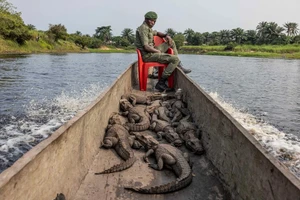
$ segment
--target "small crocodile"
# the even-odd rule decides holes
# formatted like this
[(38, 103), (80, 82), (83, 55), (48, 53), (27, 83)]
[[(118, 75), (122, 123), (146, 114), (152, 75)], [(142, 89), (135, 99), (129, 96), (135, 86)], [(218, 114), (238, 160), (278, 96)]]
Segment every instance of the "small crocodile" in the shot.
[(110, 117), (109, 119), (109, 123), (108, 127), (114, 124), (117, 124), (125, 126), (125, 128), (127, 128), (126, 125), (127, 122), (128, 124), (128, 118), (121, 115), (119, 113), (113, 112)]
[(172, 107), (171, 112), (173, 113), (173, 117), (171, 121), (172, 123), (180, 121), (183, 117), (189, 115), (189, 112), (185, 105), (183, 101), (183, 94), (181, 89), (180, 88), (176, 91), (175, 96), (176, 100), (172, 105)]
[(96, 175), (116, 172), (124, 170), (132, 166), (136, 160), (133, 151), (131, 147), (133, 144), (133, 137), (131, 141), (130, 142), (130, 137), (129, 133), (125, 127), (121, 125), (117, 124), (114, 124), (110, 126), (110, 127), (107, 131), (106, 135), (103, 141), (103, 146), (106, 148), (114, 148), (117, 153), (125, 162), (120, 163), (113, 166), (112, 167), (101, 172), (95, 173)]
[(161, 100), (156, 100), (152, 101), (151, 105), (148, 105), (146, 109), (149, 114), (153, 114), (157, 108), (161, 106)]
[(194, 130), (190, 130), (184, 133), (185, 134), (180, 135), (181, 137), (185, 142), (185, 146), (194, 153), (200, 155), (201, 155), (205, 152), (200, 140), (196, 137), (195, 138), (195, 134), (196, 134)]
[(177, 191), (186, 187), (192, 182), (192, 172), (191, 168), (183, 154), (179, 149), (168, 144), (160, 144), (156, 141), (150, 136), (146, 137), (142, 134), (136, 134), (136, 138), (142, 145), (147, 146), (148, 150), (144, 157), (145, 162), (149, 163), (148, 156), (154, 153), (158, 164), (149, 164), (149, 168), (150, 167), (157, 170), (162, 170), (164, 166), (173, 170), (177, 177), (176, 181), (174, 181), (164, 184), (156, 186), (151, 186), (153, 187), (148, 186), (139, 188), (137, 187), (124, 187), (127, 189), (135, 191), (140, 193), (155, 194), (159, 194), (168, 193), (172, 192)]
[(155, 111), (155, 114), (157, 114), (159, 119), (166, 121), (170, 123), (171, 121), (170, 117), (172, 117), (171, 113), (168, 108), (164, 106), (162, 106), (158, 107)]
[(169, 143), (170, 143), (176, 146), (181, 146), (183, 143), (179, 136), (171, 125), (171, 124), (165, 121), (157, 119), (157, 115), (153, 114), (150, 129), (155, 131), (156, 132), (158, 136), (158, 140), (161, 140), (163, 136)]
[(200, 141), (196, 136), (199, 131), (194, 123), (188, 121), (189, 117), (190, 116), (187, 116), (179, 122), (176, 128), (176, 131), (183, 140), (185, 143), (186, 147), (194, 153), (200, 155), (204, 153), (204, 149), (201, 143), (201, 139)]
[(123, 111), (122, 114), (128, 117), (129, 122), (127, 123), (126, 124), (130, 131), (141, 131), (146, 130), (149, 128), (150, 124), (150, 116), (146, 109), (147, 109), (146, 106), (139, 105), (134, 107), (133, 106), (127, 99), (121, 99), (120, 102), (120, 106)]
[(150, 105), (152, 101), (151, 102), (151, 98), (152, 97), (141, 94), (128, 93), (123, 95), (122, 94), (121, 99), (127, 99), (134, 107), (137, 104), (143, 104)]

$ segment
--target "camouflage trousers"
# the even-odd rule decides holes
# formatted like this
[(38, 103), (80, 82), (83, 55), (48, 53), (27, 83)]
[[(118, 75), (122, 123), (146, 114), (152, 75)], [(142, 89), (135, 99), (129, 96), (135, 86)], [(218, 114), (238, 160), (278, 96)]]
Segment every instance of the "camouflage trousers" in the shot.
[[(169, 64), (168, 65), (165, 69), (162, 75), (162, 78), (166, 78), (170, 76), (175, 69), (179, 63), (180, 61), (178, 57), (178, 52), (175, 44), (173, 40), (172, 42), (172, 46), (169, 46), (166, 42), (159, 45), (154, 48), (157, 49), (164, 53), (147, 53), (147, 54), (143, 56), (143, 61), (146, 62), (157, 62), (165, 64)], [(174, 52), (174, 55), (166, 53), (168, 49), (168, 48), (172, 48)]]

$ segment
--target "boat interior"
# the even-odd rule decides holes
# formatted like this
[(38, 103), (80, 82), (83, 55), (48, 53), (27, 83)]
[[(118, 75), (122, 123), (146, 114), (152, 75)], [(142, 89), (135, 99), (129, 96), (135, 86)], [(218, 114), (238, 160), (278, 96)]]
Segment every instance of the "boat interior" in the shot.
[[(164, 169), (161, 171), (155, 170), (149, 167), (147, 163), (143, 161), (143, 155), (146, 153), (144, 149), (134, 150), (134, 154), (137, 158), (137, 161), (130, 168), (120, 172), (105, 174), (95, 175), (95, 173), (102, 171), (118, 163), (122, 162), (122, 160), (113, 149), (100, 148), (90, 168), (88, 173), (79, 188), (74, 199), (77, 200), (116, 199), (143, 199), (147, 200), (154, 199), (166, 199), (170, 200), (175, 199), (189, 200), (198, 199), (230, 199), (230, 196), (223, 186), (220, 179), (218, 170), (216, 169), (205, 155), (198, 155), (191, 153), (184, 145), (178, 148), (183, 152), (189, 153), (190, 161), (192, 166), (193, 176), (193, 182), (188, 186), (178, 191), (165, 194), (143, 194), (124, 189), (124, 186), (135, 186), (142, 187), (160, 185), (176, 180), (175, 173), (168, 169)], [(157, 94), (157, 90), (154, 89), (157, 79), (148, 78), (147, 85), (147, 91), (140, 91), (138, 83), (133, 85), (131, 93), (148, 96)], [(157, 137), (155, 133), (151, 131), (147, 132), (155, 138)], [(150, 158), (150, 163), (155, 163), (156, 161), (154, 157)], [(164, 138), (160, 143), (168, 143)], [(168, 95), (174, 95), (174, 92), (169, 92)]]
[[(177, 180), (174, 172), (168, 169), (154, 170), (142, 159), (145, 154), (145, 149), (133, 150), (136, 160), (132, 166), (123, 171), (106, 174), (95, 174), (123, 161), (114, 149), (106, 149), (102, 146), (110, 117), (113, 112), (119, 112), (120, 107), (119, 102), (123, 94), (133, 93), (147, 96), (158, 92), (154, 89), (157, 79), (148, 79), (147, 86), (147, 91), (139, 91), (136, 63), (132, 63), (117, 79), (114, 83), (101, 94), (96, 100), (57, 130), (48, 138), (40, 143), (25, 154), (9, 168), (0, 174), (0, 199), (11, 200), (29, 199), (34, 200), (47, 199), (64, 200), (73, 200), (150, 199), (181, 199), (187, 200), (206, 199), (210, 200), (229, 199), (300, 199), (300, 181), (282, 164), (268, 153), (250, 133), (222, 108), (201, 88), (180, 70), (175, 69), (175, 90), (181, 88), (185, 95), (184, 100), (195, 124), (201, 127), (201, 139), (205, 152), (202, 156), (194, 154), (183, 146), (178, 149), (189, 154), (192, 171), (192, 182), (188, 186), (177, 191), (163, 194), (142, 194), (124, 188), (127, 187), (143, 187), (160, 185)], [(156, 163), (156, 159), (152, 156), (149, 163)], [(156, 137), (155, 133), (149, 131), (150, 135)], [(56, 195), (63, 194), (64, 199)], [(167, 143), (163, 139), (161, 143)]]

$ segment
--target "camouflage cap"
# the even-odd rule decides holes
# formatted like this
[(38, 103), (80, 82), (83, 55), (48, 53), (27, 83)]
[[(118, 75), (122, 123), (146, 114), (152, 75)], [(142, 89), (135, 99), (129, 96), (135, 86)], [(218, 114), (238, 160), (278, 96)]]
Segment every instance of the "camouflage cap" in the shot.
[(145, 16), (146, 19), (157, 19), (158, 18), (157, 14), (153, 11), (150, 11), (146, 13)]

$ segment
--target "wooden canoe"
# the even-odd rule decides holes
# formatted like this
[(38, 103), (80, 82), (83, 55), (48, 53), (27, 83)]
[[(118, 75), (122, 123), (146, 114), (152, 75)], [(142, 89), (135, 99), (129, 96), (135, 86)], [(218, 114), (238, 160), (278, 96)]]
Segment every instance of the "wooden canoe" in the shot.
[[(43, 141), (21, 157), (15, 164), (0, 174), (0, 200), (38, 200), (55, 199), (57, 194), (63, 193), (67, 200), (130, 199), (248, 199), (259, 200), (274, 199), (282, 200), (286, 199), (293, 200), (300, 199), (300, 181), (282, 164), (268, 153), (244, 128), (193, 81), (179, 70), (175, 70), (175, 87), (180, 88), (185, 92), (188, 107), (192, 112), (192, 116), (196, 123), (202, 127), (203, 132), (202, 139), (206, 154), (201, 156), (192, 156), (194, 164), (193, 169), (193, 183), (185, 189), (172, 193), (161, 195), (146, 195), (124, 190), (123, 185), (138, 184), (139, 186), (163, 183), (175, 178), (173, 173), (168, 171), (155, 171), (151, 169), (141, 159), (143, 152), (135, 151), (138, 159), (132, 167), (121, 172), (99, 175), (93, 174), (120, 162), (119, 158), (113, 151), (100, 148), (100, 142), (103, 138), (110, 114), (119, 110), (119, 102), (121, 95), (133, 91), (138, 92), (136, 67), (133, 63), (120, 75), (116, 81), (91, 104), (52, 134), (49, 138)], [(148, 85), (148, 91), (140, 93), (147, 94), (153, 92), (151, 80)]]

